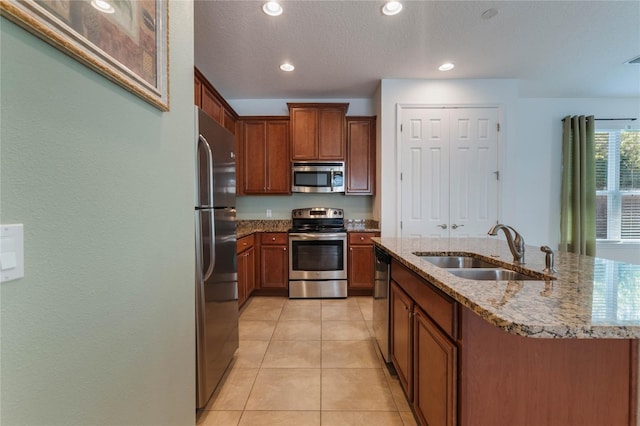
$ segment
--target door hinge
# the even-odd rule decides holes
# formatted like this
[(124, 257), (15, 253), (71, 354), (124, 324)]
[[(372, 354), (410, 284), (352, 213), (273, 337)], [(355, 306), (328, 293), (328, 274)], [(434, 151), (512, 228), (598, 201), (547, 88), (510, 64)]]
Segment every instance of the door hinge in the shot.
[(400, 221), (400, 229), (404, 228), (403, 227), (403, 223), (404, 222)]
[(402, 133), (403, 129), (403, 124), (401, 124), (400, 126), (400, 130)]
[(403, 174), (401, 171), (400, 175), (400, 179), (402, 182), (403, 178)]
[(497, 123), (497, 131), (500, 132), (500, 123)]
[(500, 173), (501, 172), (497, 171), (492, 172), (496, 175), (496, 180), (499, 180)]

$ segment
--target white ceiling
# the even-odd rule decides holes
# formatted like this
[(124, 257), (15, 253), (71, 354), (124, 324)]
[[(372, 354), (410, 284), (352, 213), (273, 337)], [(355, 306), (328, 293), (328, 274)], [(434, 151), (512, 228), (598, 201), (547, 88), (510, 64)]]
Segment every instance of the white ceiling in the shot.
[[(524, 97), (640, 97), (640, 65), (628, 65), (623, 63), (640, 54), (640, 1), (403, 1), (404, 8), (400, 15), (389, 17), (381, 15), (382, 1), (280, 0), (285, 12), (280, 17), (269, 17), (261, 11), (262, 1), (232, 0), (195, 0), (195, 64), (226, 99), (279, 98), (370, 98), (382, 79), (427, 79), (512, 78), (520, 80), (520, 95)], [(457, 68), (448, 72), (437, 71), (437, 66), (446, 61), (453, 62)], [(289, 61), (296, 66), (295, 72), (285, 73), (279, 70), (279, 64)], [(498, 9), (498, 15), (488, 20), (481, 18), (482, 13), (489, 8)]]

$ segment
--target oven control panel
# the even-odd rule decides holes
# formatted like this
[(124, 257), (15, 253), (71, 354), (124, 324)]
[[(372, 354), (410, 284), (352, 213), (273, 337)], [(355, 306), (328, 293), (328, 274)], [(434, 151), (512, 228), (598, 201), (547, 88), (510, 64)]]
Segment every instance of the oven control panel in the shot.
[(292, 219), (302, 219), (306, 218), (317, 219), (329, 219), (344, 218), (344, 213), (343, 209), (334, 208), (318, 207), (308, 208), (296, 209), (292, 210)]

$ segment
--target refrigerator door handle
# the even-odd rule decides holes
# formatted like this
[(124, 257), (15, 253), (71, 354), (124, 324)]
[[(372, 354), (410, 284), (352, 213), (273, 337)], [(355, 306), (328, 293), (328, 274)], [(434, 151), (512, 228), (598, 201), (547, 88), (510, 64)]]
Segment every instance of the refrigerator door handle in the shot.
[(211, 247), (209, 251), (209, 266), (207, 270), (204, 274), (203, 282), (206, 282), (211, 276), (214, 270), (216, 258), (215, 254), (216, 250), (216, 238), (215, 223), (214, 210), (207, 210), (210, 217), (211, 223)]
[(213, 196), (213, 158), (211, 147), (205, 137), (201, 133), (199, 136), (198, 143), (203, 145), (207, 153), (207, 165), (206, 169), (208, 185), (207, 191), (208, 193), (208, 201), (203, 204), (202, 200), (198, 200), (198, 205), (202, 206), (204, 205), (213, 206), (214, 201)]
[[(213, 272), (215, 264), (215, 222), (212, 210), (196, 210), (196, 268), (197, 274), (196, 278), (198, 285), (203, 287), (206, 282), (211, 276)], [(203, 254), (204, 248), (203, 250), (204, 239), (202, 233), (202, 216), (205, 212), (209, 214), (211, 225), (211, 247), (209, 251), (209, 264), (206, 271), (203, 271)]]
[(196, 242), (195, 246), (196, 252), (196, 270), (197, 274), (196, 277), (196, 281), (199, 286), (202, 281), (202, 251), (201, 247), (202, 241), (201, 222), (200, 217), (200, 211), (196, 209), (195, 214), (195, 228)]

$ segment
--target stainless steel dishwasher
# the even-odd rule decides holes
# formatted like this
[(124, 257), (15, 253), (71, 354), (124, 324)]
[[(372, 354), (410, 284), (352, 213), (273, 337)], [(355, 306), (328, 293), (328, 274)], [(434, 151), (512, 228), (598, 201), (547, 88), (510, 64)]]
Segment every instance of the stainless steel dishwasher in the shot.
[(376, 340), (379, 348), (387, 364), (391, 362), (390, 351), (390, 255), (381, 248), (376, 245), (374, 249), (375, 255), (375, 269), (373, 298), (373, 327)]

